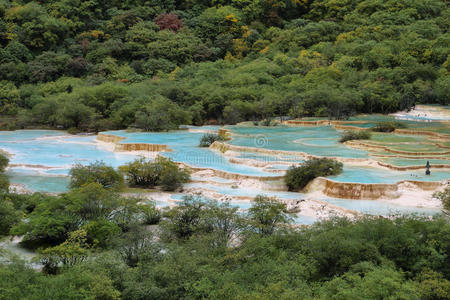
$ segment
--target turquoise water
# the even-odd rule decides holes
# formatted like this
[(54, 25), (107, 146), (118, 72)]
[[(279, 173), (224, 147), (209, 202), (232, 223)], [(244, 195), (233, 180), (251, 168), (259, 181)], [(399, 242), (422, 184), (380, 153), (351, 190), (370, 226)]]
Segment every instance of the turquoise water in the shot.
[(302, 215), (298, 214), (292, 219), (294, 219), (294, 223), (297, 224), (311, 225), (318, 221), (316, 218), (309, 216)]
[(40, 165), (63, 169), (65, 171), (46, 171), (55, 174), (67, 174), (71, 166), (75, 163), (87, 164), (97, 160), (101, 160), (110, 165), (117, 167), (135, 158), (135, 155), (116, 153), (100, 148), (96, 142), (96, 136), (73, 136), (60, 131), (48, 130), (20, 130), (11, 132), (0, 132), (0, 148), (15, 155), (10, 160), (10, 164), (17, 164)]
[(110, 131), (105, 133), (121, 136), (128, 138), (121, 143), (142, 143), (163, 144), (167, 145), (173, 152), (164, 152), (160, 154), (177, 162), (182, 162), (194, 167), (209, 168), (237, 174), (263, 176), (276, 176), (277, 174), (263, 171), (259, 168), (230, 163), (227, 158), (213, 150), (198, 147), (198, 145), (203, 133), (199, 132), (178, 131), (164, 132), (133, 132), (133, 133), (122, 131)]
[(348, 157), (363, 158), (368, 157), (367, 151), (350, 148), (338, 142), (341, 134), (331, 126), (303, 127), (285, 127), (281, 126), (275, 127), (241, 127), (236, 126), (232, 127), (226, 127), (236, 134), (230, 142), (230, 144), (241, 146), (262, 148), (266, 149), (290, 151), (304, 152), (310, 154), (321, 156), (338, 157)]
[[(43, 192), (66, 192), (69, 182), (68, 173), (72, 164), (77, 163), (85, 164), (101, 159), (107, 164), (116, 167), (136, 158), (134, 154), (115, 153), (102, 148), (94, 136), (73, 136), (60, 131), (42, 130), (26, 130), (28, 131), (0, 132), (0, 148), (12, 153), (11, 164), (43, 165), (52, 167), (49, 169), (36, 167), (14, 167), (7, 171), (11, 182), (23, 184), (27, 189)], [(340, 133), (330, 126), (312, 127), (246, 127), (228, 126), (236, 134), (231, 143), (236, 145), (279, 150), (299, 151), (317, 155), (367, 158), (368, 152), (349, 148), (337, 142)], [(238, 174), (265, 176), (279, 176), (273, 172), (264, 172), (262, 168), (230, 163), (226, 157), (215, 151), (197, 147), (203, 133), (194, 130), (218, 130), (217, 126), (196, 128), (192, 131), (183, 130), (160, 133), (148, 133), (116, 131), (106, 133), (126, 137), (125, 143), (145, 143), (166, 144), (174, 152), (164, 152), (163, 155), (179, 162), (183, 162), (195, 167), (210, 168)], [(432, 169), (431, 176), (425, 176), (424, 170), (410, 171), (395, 171), (369, 167), (358, 167), (345, 165), (343, 173), (329, 178), (337, 181), (367, 183), (393, 183), (403, 180), (439, 181), (450, 178), (450, 172)], [(192, 180), (218, 182), (221, 186), (204, 182), (187, 184), (186, 188), (198, 189), (203, 188), (214, 191), (223, 195), (254, 197), (259, 194), (285, 199), (301, 199), (306, 196), (300, 193), (265, 191), (254, 188), (232, 188), (233, 181), (214, 176), (200, 176)], [(358, 211), (378, 215), (389, 215), (397, 212), (406, 213), (424, 213), (430, 215), (439, 211), (435, 209), (426, 209), (398, 206), (389, 203), (377, 201), (330, 199), (325, 200), (339, 206)], [(284, 170), (289, 166), (275, 163), (278, 161), (299, 162), (303, 161), (295, 156), (283, 155), (267, 155), (259, 153), (240, 153), (238, 157), (273, 163), (272, 170)], [(295, 222), (302, 224), (312, 224), (316, 219), (298, 215)], [(250, 202), (236, 201), (231, 204), (244, 210), (251, 206)], [(158, 201), (157, 206), (168, 206), (170, 202)], [(415, 160), (416, 164), (425, 163), (425, 160)], [(403, 163), (403, 159), (395, 159), (396, 162)]]
[[(38, 263), (31, 262), (36, 255), (36, 253), (30, 250), (24, 248), (19, 245), (19, 243), (20, 239), (16, 238), (12, 240), (11, 239), (10, 237), (7, 237), (0, 241), (0, 248), (4, 249), (11, 254), (19, 257), (23, 260), (28, 263), (28, 265), (35, 269), (39, 269), (43, 266)], [(1, 255), (0, 258), (0, 264), (4, 258), (3, 259)], [(9, 260), (5, 259), (6, 263)]]
[(7, 174), (11, 183), (16, 184), (22, 184), (28, 190), (39, 192), (59, 193), (66, 192), (68, 188), (70, 182), (70, 178), (66, 176), (60, 176), (56, 177), (50, 176), (45, 176), (36, 172), (30, 170), (18, 169), (7, 170)]
[(402, 206), (382, 201), (368, 200), (351, 200), (345, 199), (327, 198), (322, 200), (334, 205), (366, 214), (388, 216), (398, 214), (422, 214), (428, 216), (430, 216), (441, 213), (441, 210), (437, 208), (424, 208), (408, 206)]
[[(392, 157), (394, 158), (377, 158), (377, 161), (378, 160), (392, 164), (398, 166), (410, 166), (412, 165), (425, 166), (428, 160), (429, 164), (430, 162), (432, 174), (434, 172), (433, 165), (438, 164), (448, 165), (450, 169), (450, 160), (436, 159), (425, 159), (403, 158), (398, 158)], [(440, 169), (436, 169), (437, 172)]]
[[(236, 207), (240, 209), (246, 210), (250, 208), (252, 205), (253, 204), (249, 201), (231, 201), (229, 202), (232, 207)], [(172, 199), (176, 201), (182, 201), (185, 196), (187, 196), (184, 194), (175, 194), (171, 196), (171, 200)], [(198, 197), (201, 199), (205, 200), (205, 201), (209, 199), (205, 197)]]
[(268, 167), (266, 168), (272, 170), (286, 171), (290, 166), (288, 165), (279, 164), (275, 164)]
[(290, 192), (276, 191), (262, 191), (258, 189), (246, 188), (233, 188), (229, 186), (217, 186), (212, 184), (204, 183), (190, 183), (185, 185), (185, 188), (195, 188), (211, 190), (223, 195), (237, 196), (254, 197), (258, 195), (265, 195), (271, 197), (276, 197), (280, 199), (301, 199), (305, 197), (305, 195), (301, 193)]
[(195, 181), (204, 181), (220, 183), (228, 184), (232, 184), (234, 181), (232, 180), (219, 177), (213, 176), (191, 176), (191, 179)]
[(343, 173), (335, 176), (329, 176), (328, 178), (336, 181), (343, 182), (370, 183), (394, 183), (403, 180), (433, 181), (438, 181), (450, 179), (450, 173), (447, 171), (441, 171), (433, 170), (430, 176), (425, 175), (425, 170), (402, 171), (386, 170), (370, 167), (344, 166)]

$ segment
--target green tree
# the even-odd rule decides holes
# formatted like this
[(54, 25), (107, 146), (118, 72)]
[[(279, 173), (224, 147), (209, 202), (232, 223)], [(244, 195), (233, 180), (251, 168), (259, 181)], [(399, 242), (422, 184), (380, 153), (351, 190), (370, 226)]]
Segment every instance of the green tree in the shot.
[(443, 208), (446, 213), (450, 213), (450, 187), (446, 187), (443, 191), (437, 192), (433, 195), (435, 197), (439, 199), (442, 203)]
[(20, 222), (22, 215), (20, 211), (16, 210), (11, 202), (6, 195), (0, 195), (0, 236), (5, 236), (9, 234), (11, 228), (16, 224)]
[(275, 198), (271, 198), (263, 195), (258, 195), (253, 199), (252, 203), (252, 207), (249, 209), (248, 214), (251, 229), (255, 231), (260, 234), (267, 235), (273, 234), (277, 228), (281, 228), (284, 224), (288, 224), (293, 221), (287, 211), (285, 203), (281, 202)]
[(127, 164), (118, 168), (124, 173), (128, 184), (131, 186), (145, 187), (150, 188), (156, 186), (161, 186), (163, 190), (169, 191), (173, 191), (180, 187), (184, 183), (188, 182), (190, 179), (190, 173), (187, 169), (178, 167), (177, 164), (166, 158), (160, 156), (156, 158), (154, 162), (141, 158)]
[(167, 232), (169, 238), (185, 239), (189, 239), (193, 234), (201, 230), (201, 229), (204, 224), (201, 223), (202, 217), (202, 211), (205, 205), (204, 201), (202, 199), (191, 196), (184, 196), (182, 202), (177, 206), (173, 208), (166, 214), (167, 220), (163, 225)]
[(310, 181), (317, 177), (321, 176), (325, 176), (336, 175), (342, 172), (343, 164), (337, 161), (331, 159), (323, 158), (318, 159), (314, 158), (304, 162), (301, 166), (291, 166), (286, 173), (284, 180), (290, 191), (297, 191), (304, 188)]
[(79, 188), (87, 184), (94, 183), (100, 184), (103, 188), (115, 190), (119, 190), (123, 187), (124, 181), (122, 174), (117, 171), (112, 167), (108, 166), (103, 162), (99, 161), (95, 162), (85, 166), (80, 164), (77, 164), (72, 167), (69, 173), (71, 177), (70, 188)]
[(405, 279), (403, 274), (388, 266), (376, 267), (366, 263), (362, 263), (353, 267), (351, 271), (324, 284), (322, 291), (318, 297), (320, 299), (328, 299), (332, 297), (336, 299), (377, 299), (375, 298), (384, 299), (390, 298), (403, 299), (420, 299), (418, 290), (414, 283)]
[(55, 271), (59, 264), (62, 264), (66, 266), (73, 266), (77, 264), (81, 263), (87, 259), (89, 254), (87, 240), (86, 236), (87, 234), (85, 230), (78, 230), (70, 233), (66, 241), (56, 246), (47, 248), (39, 251), (39, 255), (38, 258), (43, 265), (45, 270), (51, 273)]

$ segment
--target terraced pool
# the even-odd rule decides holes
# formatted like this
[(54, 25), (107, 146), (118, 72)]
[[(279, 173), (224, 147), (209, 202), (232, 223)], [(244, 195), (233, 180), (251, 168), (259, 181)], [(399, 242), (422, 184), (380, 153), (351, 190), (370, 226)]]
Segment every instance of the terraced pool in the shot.
[[(233, 155), (223, 155), (220, 151), (197, 147), (203, 133), (218, 130), (217, 125), (216, 126), (190, 127), (186, 130), (157, 133), (110, 131), (105, 133), (127, 138), (121, 143), (146, 143), (167, 145), (171, 152), (164, 152), (160, 154), (178, 162), (182, 162), (194, 167), (256, 177), (272, 177), (282, 175), (292, 162), (296, 164), (303, 162), (303, 157), (284, 153), (264, 154), (255, 150), (263, 149), (302, 152), (314, 155), (345, 158), (358, 158), (362, 163), (366, 160), (375, 158), (398, 166), (419, 165), (424, 164), (429, 160), (432, 165), (450, 162), (438, 157), (427, 159), (412, 159), (396, 157), (387, 151), (368, 151), (349, 147), (338, 142), (341, 133), (332, 126), (300, 127), (279, 126), (275, 127), (258, 127), (226, 126), (232, 133), (231, 145), (250, 147), (256, 151), (234, 153)], [(43, 192), (63, 192), (67, 190), (69, 179), (67, 175), (72, 165), (76, 163), (86, 164), (99, 160), (115, 167), (122, 165), (138, 157), (137, 153), (112, 151), (113, 146), (97, 141), (95, 136), (73, 136), (61, 131), (45, 130), (20, 130), (12, 132), (0, 132), (0, 148), (12, 154), (11, 167), (8, 172), (11, 182), (24, 185), (27, 189)], [(389, 170), (375, 167), (352, 165), (345, 164), (343, 174), (330, 177), (333, 181), (363, 183), (394, 183), (402, 180), (439, 181), (450, 179), (449, 169), (433, 169), (430, 176), (425, 175), (424, 170), (404, 171)], [(276, 191), (262, 191), (258, 188), (244, 187), (233, 188), (234, 181), (217, 176), (193, 176), (194, 182), (186, 185), (186, 189), (206, 189), (222, 195), (245, 197), (250, 198), (262, 193), (268, 195), (288, 200), (304, 198), (305, 194)], [(338, 206), (366, 213), (387, 214), (392, 211), (435, 213), (437, 209), (427, 210), (423, 208), (411, 207), (397, 207), (376, 201), (352, 200), (326, 198), (325, 201)], [(374, 143), (392, 143), (394, 149), (405, 149), (416, 152), (436, 150), (436, 145), (416, 144), (429, 138), (421, 136), (374, 134)], [(243, 209), (249, 208), (249, 202), (239, 201), (233, 204)], [(247, 160), (266, 163), (261, 167), (252, 166)], [(312, 220), (298, 216), (298, 221), (311, 222)], [(375, 157), (371, 154), (380, 154), (393, 157)], [(240, 163), (233, 163), (232, 158), (238, 158)], [(282, 183), (273, 181), (274, 186)], [(163, 201), (159, 205), (170, 204)]]

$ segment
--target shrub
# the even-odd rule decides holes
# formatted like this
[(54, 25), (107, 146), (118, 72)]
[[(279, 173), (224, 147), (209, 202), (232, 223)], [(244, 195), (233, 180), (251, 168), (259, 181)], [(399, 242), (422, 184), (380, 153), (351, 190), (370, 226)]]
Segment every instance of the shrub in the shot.
[(276, 122), (270, 118), (267, 118), (259, 122), (259, 125), (264, 126), (276, 126), (277, 124), (277, 122)]
[(161, 218), (161, 213), (154, 202), (151, 202), (151, 203), (139, 206), (140, 213), (142, 214), (143, 222), (144, 224), (149, 225), (158, 224)]
[(286, 204), (277, 200), (276, 198), (272, 198), (262, 195), (257, 195), (252, 202), (252, 207), (248, 210), (248, 215), (252, 229), (261, 234), (265, 235), (269, 235), (273, 233), (280, 224), (288, 224), (292, 222), (291, 216), (287, 212)]
[(188, 182), (190, 178), (190, 172), (186, 169), (180, 169), (176, 164), (169, 160), (161, 161), (162, 168), (160, 168), (161, 172), (159, 176), (158, 185), (160, 185), (164, 191), (173, 191), (181, 187), (183, 183)]
[(127, 179), (128, 185), (133, 186), (150, 188), (156, 186), (161, 185), (164, 191), (173, 191), (180, 187), (182, 183), (188, 182), (190, 178), (190, 174), (188, 170), (179, 168), (175, 163), (168, 159), (163, 157), (158, 157), (154, 162), (141, 158), (120, 167), (120, 171), (124, 173)]
[(71, 127), (67, 129), (67, 133), (72, 134), (70, 135), (75, 135), (80, 133), (81, 131), (81, 130), (75, 127)]
[(78, 188), (90, 183), (98, 183), (105, 188), (118, 189), (122, 188), (124, 183), (123, 176), (112, 167), (107, 165), (103, 162), (98, 161), (85, 166), (78, 164), (71, 168), (70, 173), (69, 173), (71, 177), (70, 188)]
[(20, 221), (21, 217), (21, 213), (17, 210), (15, 210), (15, 209), (12, 202), (5, 196), (1, 196), (0, 199), (0, 237), (9, 234), (9, 232), (13, 225), (17, 224)]
[(0, 173), (4, 172), (4, 171), (8, 165), (9, 163), (9, 158), (6, 156), (0, 153)]
[(4, 174), (3, 174), (5, 170), (9, 163), (9, 158), (6, 156), (0, 153), (0, 191), (5, 190), (3, 191), (7, 191), (9, 187), (9, 181), (8, 177)]
[(315, 158), (307, 161), (301, 166), (298, 167), (292, 166), (289, 168), (285, 176), (284, 180), (290, 191), (296, 191), (302, 189), (312, 180), (317, 177), (321, 176), (325, 176), (336, 175), (341, 173), (343, 169), (343, 164), (337, 161), (331, 159), (323, 158), (319, 159)]
[(343, 143), (350, 140), (359, 140), (370, 139), (371, 135), (369, 131), (363, 130), (359, 131), (345, 131), (342, 135), (339, 141), (339, 142)]
[(386, 121), (384, 122), (377, 122), (375, 126), (372, 129), (372, 131), (379, 132), (392, 132), (396, 129), (402, 128), (406, 128), (407, 127), (404, 123), (396, 121)]
[(0, 173), (0, 191), (8, 191), (9, 189), (9, 178), (4, 174)]
[(214, 143), (216, 141), (221, 141), (225, 140), (223, 136), (216, 134), (207, 133), (202, 136), (202, 137), (199, 144), (199, 147), (208, 147)]
[(444, 191), (436, 192), (432, 196), (440, 200), (442, 203), (443, 208), (446, 213), (450, 214), (450, 185), (443, 190)]

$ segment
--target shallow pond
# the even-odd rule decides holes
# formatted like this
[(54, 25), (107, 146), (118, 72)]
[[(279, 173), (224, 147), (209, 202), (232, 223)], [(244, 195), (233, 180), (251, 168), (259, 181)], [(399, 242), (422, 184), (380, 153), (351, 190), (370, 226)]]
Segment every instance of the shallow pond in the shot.
[(260, 176), (278, 176), (269, 172), (265, 172), (260, 168), (253, 167), (230, 163), (226, 157), (215, 151), (205, 148), (198, 147), (199, 142), (203, 134), (202, 132), (194, 132), (183, 130), (185, 131), (174, 131), (158, 133), (144, 132), (110, 131), (106, 133), (128, 138), (121, 143), (139, 143), (162, 144), (168, 145), (172, 152), (163, 152), (160, 154), (177, 162), (182, 162), (194, 167), (209, 168), (237, 174)]
[[(24, 185), (27, 189), (44, 192), (66, 192), (69, 181), (67, 175), (72, 165), (76, 163), (86, 164), (99, 160), (116, 167), (132, 160), (139, 156), (131, 153), (113, 152), (102, 143), (96, 142), (96, 136), (73, 136), (61, 131), (47, 130), (21, 130), (12, 132), (0, 132), (0, 148), (13, 154), (10, 163), (14, 166), (8, 170), (11, 182)], [(237, 174), (263, 176), (279, 176), (289, 165), (276, 163), (279, 162), (289, 162), (298, 163), (303, 162), (300, 158), (288, 155), (264, 155), (260, 153), (245, 152), (239, 153), (237, 157), (243, 159), (251, 159), (270, 163), (266, 170), (246, 165), (231, 163), (228, 158), (217, 151), (198, 147), (199, 140), (205, 131), (218, 130), (216, 125), (206, 127), (188, 127), (190, 129), (159, 133), (112, 131), (106, 133), (126, 137), (123, 143), (148, 143), (168, 145), (172, 152), (163, 152), (162, 155), (194, 167), (209, 168)], [(277, 150), (299, 151), (322, 156), (333, 156), (363, 158), (370, 158), (367, 151), (350, 148), (338, 142), (340, 133), (330, 126), (308, 127), (249, 127), (227, 126), (234, 134), (231, 144)], [(345, 165), (343, 173), (329, 178), (342, 182), (375, 183), (393, 183), (404, 180), (438, 181), (450, 178), (450, 172), (432, 168), (431, 176), (426, 176), (424, 170), (410, 171), (396, 171), (377, 168)], [(223, 195), (253, 197), (259, 194), (286, 199), (303, 199), (305, 194), (285, 192), (264, 191), (254, 188), (232, 188), (233, 181), (213, 176), (193, 177), (196, 182), (187, 184), (185, 188), (205, 188)], [(330, 203), (364, 212), (384, 215), (394, 207), (375, 201), (329, 199)], [(238, 202), (234, 204), (243, 209), (248, 209), (248, 202)], [(406, 160), (393, 158), (392, 162), (407, 165)], [(426, 160), (411, 160), (415, 165), (424, 164)], [(161, 202), (157, 205), (165, 206), (169, 202)], [(410, 211), (400, 206), (399, 211)], [(440, 161), (431, 160), (432, 165)]]
[(450, 173), (447, 171), (443, 171), (438, 169), (432, 170), (431, 175), (425, 175), (425, 170), (398, 171), (381, 169), (373, 167), (347, 166), (345, 165), (342, 174), (327, 177), (335, 181), (344, 182), (369, 183), (393, 183), (404, 180), (431, 181), (438, 181), (445, 180), (450, 178)]
[(363, 150), (353, 149), (340, 143), (339, 140), (341, 133), (331, 126), (301, 127), (286, 127), (282, 126), (272, 127), (235, 127), (228, 126), (227, 129), (229, 129), (235, 134), (229, 143), (234, 145), (267, 149), (289, 151), (304, 152), (310, 154), (321, 156), (338, 157), (348, 157), (363, 158), (368, 157), (368, 152)]

